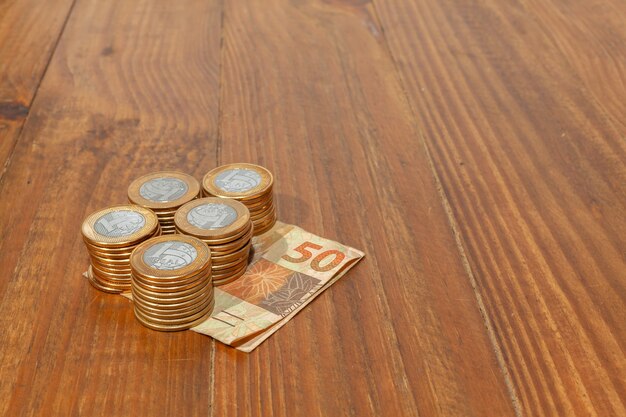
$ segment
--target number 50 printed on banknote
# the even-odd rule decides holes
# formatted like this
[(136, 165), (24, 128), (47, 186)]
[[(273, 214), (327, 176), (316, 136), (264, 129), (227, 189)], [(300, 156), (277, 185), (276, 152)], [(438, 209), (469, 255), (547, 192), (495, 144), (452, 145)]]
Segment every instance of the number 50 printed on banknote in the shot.
[(208, 335), (224, 343), (246, 352), (250, 352), (288, 321), (302, 308), (343, 275), (364, 256), (363, 252), (317, 236), (298, 227), (281, 223), (277, 224), (271, 231), (253, 239), (254, 257), (245, 274), (234, 282), (215, 288), (215, 306), (212, 316), (206, 321), (191, 330)]

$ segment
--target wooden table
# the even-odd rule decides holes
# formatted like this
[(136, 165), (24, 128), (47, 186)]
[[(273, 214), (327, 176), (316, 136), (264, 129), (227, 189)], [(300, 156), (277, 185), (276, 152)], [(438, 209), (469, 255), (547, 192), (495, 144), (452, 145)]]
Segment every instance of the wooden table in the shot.
[[(24, 416), (625, 416), (626, 412), (626, 2), (615, 0), (486, 0), (479, 2), (460, 0), (180, 0), (18, 0), (0, 2), (0, 157), (3, 166), (0, 189), (0, 416)], [(129, 181), (149, 171), (174, 168), (200, 177), (214, 166), (237, 161), (256, 162), (274, 171), (279, 219), (365, 251), (366, 259), (250, 355), (191, 332), (168, 334), (147, 330), (136, 322), (127, 299), (97, 292), (81, 276), (89, 261), (78, 230), (87, 213), (124, 200)]]

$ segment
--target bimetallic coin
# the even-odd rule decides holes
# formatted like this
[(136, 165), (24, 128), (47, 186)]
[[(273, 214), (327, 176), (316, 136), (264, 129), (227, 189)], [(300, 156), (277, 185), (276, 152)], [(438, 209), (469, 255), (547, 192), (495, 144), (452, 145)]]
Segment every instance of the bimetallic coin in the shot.
[(137, 247), (133, 252), (130, 259), (133, 272), (147, 278), (172, 280), (193, 275), (207, 266), (212, 261), (208, 245), (193, 236), (178, 235), (165, 235), (150, 239)]
[(187, 221), (198, 228), (211, 230), (223, 228), (232, 224), (237, 218), (237, 212), (230, 206), (221, 202), (216, 203), (208, 203), (202, 204), (191, 209), (187, 215)]
[(195, 247), (186, 242), (176, 241), (166, 241), (154, 244), (146, 250), (143, 256), (143, 261), (150, 267), (161, 270), (176, 270), (190, 265), (197, 257), (198, 253)]
[(213, 183), (219, 188), (224, 191), (234, 193), (245, 193), (258, 187), (261, 183), (262, 179), (258, 172), (250, 169), (242, 168), (234, 168), (232, 169), (228, 169), (221, 172), (214, 178)]
[(169, 202), (180, 198), (188, 191), (189, 187), (185, 182), (177, 178), (165, 176), (149, 180), (142, 184), (139, 189), (139, 194), (145, 199), (157, 202)]
[(134, 277), (150, 285), (165, 287), (186, 284), (206, 276), (211, 272), (212, 262), (207, 262), (202, 268), (195, 270), (187, 276), (174, 276), (170, 277), (164, 276), (157, 277), (145, 276), (139, 273), (137, 269), (131, 269)]
[(128, 197), (129, 201), (147, 208), (154, 209), (158, 214), (167, 215), (174, 212), (174, 209), (191, 200), (198, 197), (200, 193), (200, 185), (196, 179), (189, 175), (175, 171), (162, 171), (145, 175), (137, 179), (131, 183), (128, 189)]
[(94, 222), (93, 229), (102, 236), (109, 237), (121, 237), (131, 235), (141, 229), (146, 223), (145, 217), (140, 213), (130, 210), (120, 210), (107, 213), (101, 216)]
[(234, 200), (211, 197), (195, 200), (182, 206), (177, 212), (174, 221), (177, 228), (183, 233), (191, 235), (207, 241), (218, 239), (225, 239), (238, 234), (249, 227), (250, 216), (248, 210), (245, 205)]
[(135, 205), (122, 205), (100, 210), (89, 215), (82, 224), (81, 232), (85, 241), (94, 246), (109, 248), (118, 248), (133, 245), (154, 234), (158, 226), (158, 220), (155, 214), (149, 210)]
[(224, 165), (212, 170), (203, 177), (203, 187), (206, 194), (221, 197), (227, 197), (239, 199), (254, 199), (264, 194), (269, 190), (273, 183), (272, 174), (266, 169), (258, 165), (242, 163)]

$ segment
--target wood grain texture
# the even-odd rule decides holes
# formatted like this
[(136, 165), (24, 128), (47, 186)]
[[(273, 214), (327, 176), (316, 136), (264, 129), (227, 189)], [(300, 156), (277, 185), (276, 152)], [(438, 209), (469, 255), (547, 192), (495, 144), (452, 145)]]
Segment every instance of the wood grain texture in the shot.
[(514, 408), (464, 270), (430, 168), (370, 3), (344, 2), (263, 0), (225, 3), (224, 15), (220, 109), (220, 163), (251, 161), (270, 167), (276, 178), (275, 190), (280, 219), (365, 251), (366, 259), (249, 356), (218, 344), (215, 355), (215, 384), (213, 416), (331, 416), (348, 415), (497, 416), (514, 415)]
[[(46, 1), (20, 0), (0, 3), (0, 162), (6, 165), (0, 191), (0, 415), (12, 416), (266, 416), (626, 416), (626, 58), (626, 5), (620, 1), (458, 0), (178, 0)], [(160, 169), (179, 169), (199, 177), (218, 164), (239, 161), (258, 162), (274, 171), (279, 219), (366, 251), (366, 259), (251, 354), (244, 354), (191, 331), (164, 335), (138, 325), (125, 298), (99, 293), (80, 277), (89, 262), (78, 230), (84, 216), (98, 208), (125, 201), (127, 183), (141, 174)]]
[(29, 108), (72, 6), (73, 0), (54, 0), (43, 2), (35, 0), (0, 1), (0, 178), (6, 161), (13, 149), (19, 133), (28, 114)]
[(452, 222), (457, 226), (489, 318), (493, 324), (523, 415), (626, 416), (626, 134), (625, 123), (626, 70), (623, 45), (626, 40), (626, 6), (625, 2), (570, 1), (488, 1), (477, 3), (458, 0), (422, 1), (375, 0), (375, 4), (414, 115), (420, 125), (437, 174), (451, 207)]
[(172, 168), (199, 175), (215, 163), (218, 108), (218, 85), (221, 9), (219, 1), (114, 1), (78, 0), (36, 98), (1, 187), (0, 212), (0, 269), (3, 273), (0, 288), (0, 415), (13, 416), (136, 416), (207, 415), (211, 394), (211, 339), (189, 332), (165, 334), (144, 329), (134, 318), (129, 302), (123, 298), (94, 291), (81, 276), (89, 262), (79, 231), (84, 216), (99, 208), (126, 201), (126, 187), (135, 177), (154, 170)]

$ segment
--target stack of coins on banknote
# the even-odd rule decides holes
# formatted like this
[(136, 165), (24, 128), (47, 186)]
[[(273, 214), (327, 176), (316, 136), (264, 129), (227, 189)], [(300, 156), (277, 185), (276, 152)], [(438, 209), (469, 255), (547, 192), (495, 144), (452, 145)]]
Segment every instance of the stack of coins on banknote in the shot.
[(91, 259), (91, 264), (87, 274), (90, 282), (97, 289), (111, 293), (118, 293), (130, 289), (131, 283), (130, 257), (133, 250), (141, 243), (152, 237), (160, 235), (160, 229), (157, 217), (151, 210), (135, 205), (122, 205), (103, 209), (91, 214), (84, 220), (81, 230), (83, 238)]
[(174, 217), (176, 210), (184, 204), (198, 197), (201, 194), (200, 185), (196, 179), (189, 175), (174, 171), (161, 171), (142, 176), (131, 183), (128, 189), (128, 198), (130, 202), (152, 210), (156, 213), (160, 222), (163, 234), (175, 234)]
[(140, 323), (149, 328), (161, 331), (175, 331), (188, 329), (209, 318), (214, 306), (214, 296), (212, 280), (211, 255), (209, 248), (204, 242), (191, 236), (177, 235), (163, 235), (149, 240), (138, 246), (132, 254), (130, 259), (131, 271), (131, 287), (134, 305), (135, 316)]
[(235, 200), (212, 197), (208, 197), (195, 200), (184, 205), (176, 212), (175, 223), (178, 233), (194, 236), (205, 242), (211, 250), (212, 259), (213, 283), (217, 286), (231, 282), (243, 275), (247, 267), (252, 243), (253, 227), (249, 211), (245, 205)]
[(259, 235), (269, 230), (275, 224), (277, 216), (273, 200), (273, 176), (268, 170), (258, 165), (243, 163), (235, 163), (226, 165), (213, 169), (203, 177), (203, 191), (205, 196), (212, 196), (224, 198), (231, 198), (239, 201), (246, 205), (250, 212), (250, 217), (254, 226), (254, 236)]

